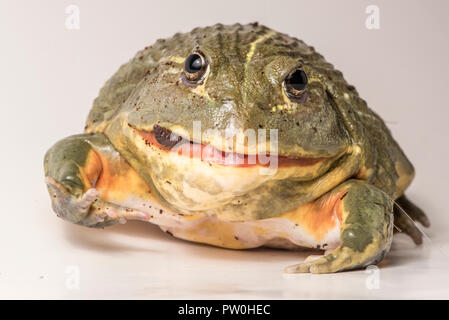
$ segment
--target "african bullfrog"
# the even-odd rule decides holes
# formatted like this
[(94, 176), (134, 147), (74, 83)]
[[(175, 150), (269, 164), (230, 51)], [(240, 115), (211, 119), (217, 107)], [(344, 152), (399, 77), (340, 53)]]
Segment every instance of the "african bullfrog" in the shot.
[[(346, 82), (343, 75), (310, 46), (300, 40), (255, 23), (245, 25), (216, 25), (176, 34), (168, 39), (162, 39), (140, 51), (108, 80), (99, 93), (88, 116), (84, 133), (62, 139), (47, 151), (44, 162), (46, 181), (54, 210), (59, 217), (82, 226), (101, 228), (130, 220), (140, 220), (155, 224), (174, 237), (226, 248), (243, 249), (265, 246), (279, 248), (309, 247), (324, 250), (324, 255), (286, 268), (286, 272), (330, 273), (362, 267), (380, 262), (389, 250), (395, 226), (412, 237), (416, 244), (422, 243), (422, 236), (414, 221), (429, 226), (427, 216), (404, 195), (414, 176), (414, 169), (380, 117), (369, 109), (354, 87)], [(401, 206), (412, 219), (401, 213)]]

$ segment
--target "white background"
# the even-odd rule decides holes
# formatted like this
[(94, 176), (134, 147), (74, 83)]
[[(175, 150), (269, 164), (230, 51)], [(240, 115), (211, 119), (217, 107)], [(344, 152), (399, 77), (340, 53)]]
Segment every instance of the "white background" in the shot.
[[(449, 48), (448, 36), (449, 26), (447, 1), (205, 1), (2, 1), (0, 7), (1, 184), (0, 189), (0, 298), (264, 298), (268, 299), (325, 298), (449, 298), (449, 213), (447, 208), (449, 172), (448, 168), (449, 108), (448, 102)], [(187, 32), (193, 28), (218, 23), (246, 23), (256, 21), (301, 39), (312, 45), (340, 70), (372, 108), (384, 118), (398, 141), (415, 166), (417, 175), (407, 195), (428, 212), (433, 226), (425, 232), (431, 237), (418, 249), (403, 235), (397, 236), (391, 252), (376, 274), (368, 274), (364, 270), (330, 275), (282, 275), (283, 267), (303, 260), (310, 252), (293, 252), (274, 250), (231, 251), (173, 239), (149, 224), (134, 223), (98, 230), (74, 226), (55, 217), (43, 179), (42, 161), (45, 151), (57, 140), (82, 131), (87, 114), (100, 87), (117, 69), (140, 49), (160, 38), (168, 37), (178, 31)], [(366, 6), (374, 3), (380, 7), (380, 30), (365, 29)], [(80, 30), (66, 30), (66, 6), (74, 3), (80, 7)], [(79, 270), (79, 289), (71, 282)]]

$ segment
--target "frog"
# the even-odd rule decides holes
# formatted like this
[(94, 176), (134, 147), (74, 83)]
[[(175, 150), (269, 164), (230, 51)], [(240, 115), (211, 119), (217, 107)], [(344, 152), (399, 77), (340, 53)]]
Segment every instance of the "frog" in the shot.
[(418, 224), (429, 227), (429, 218), (404, 194), (416, 174), (414, 168), (379, 115), (370, 109), (354, 87), (313, 47), (298, 39), (256, 23), (198, 27), (187, 33), (176, 33), (171, 38), (158, 40), (140, 51), (117, 71), (102, 87), (87, 117), (84, 132), (57, 141), (44, 156), (45, 179), (54, 212), (65, 221), (92, 228), (102, 228), (135, 220), (152, 223), (171, 236), (193, 242), (229, 249), (248, 249), (262, 247), (285, 249), (309, 248), (321, 252), (283, 270), (287, 273), (331, 273), (363, 268), (381, 262), (390, 250), (394, 232), (402, 231), (418, 245), (422, 243), (423, 234)]

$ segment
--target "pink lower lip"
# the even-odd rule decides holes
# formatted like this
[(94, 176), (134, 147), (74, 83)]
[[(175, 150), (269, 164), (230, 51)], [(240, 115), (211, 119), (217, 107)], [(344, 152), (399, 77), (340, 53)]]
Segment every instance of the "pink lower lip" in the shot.
[[(140, 130), (136, 130), (139, 135), (144, 139), (146, 143), (167, 152), (177, 152), (179, 156), (188, 156), (191, 158), (201, 158), (201, 160), (207, 162), (225, 166), (242, 167), (259, 166), (268, 167), (270, 164), (270, 155), (251, 155), (221, 151), (210, 145), (206, 145), (190, 142), (179, 143), (174, 148), (168, 148), (160, 144), (155, 137), (154, 132), (149, 132)], [(326, 159), (327, 158), (293, 158), (282, 156), (277, 156), (278, 166), (311, 166)]]

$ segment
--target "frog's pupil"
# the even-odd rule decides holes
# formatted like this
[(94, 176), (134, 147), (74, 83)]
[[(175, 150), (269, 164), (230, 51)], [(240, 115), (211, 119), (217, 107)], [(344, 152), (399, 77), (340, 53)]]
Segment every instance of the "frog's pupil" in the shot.
[(197, 54), (193, 54), (187, 59), (186, 64), (186, 71), (190, 73), (194, 73), (200, 71), (202, 67), (202, 61), (201, 57)]
[(308, 80), (306, 75), (304, 71), (301, 70), (297, 70), (289, 76), (286, 80), (287, 84), (297, 91), (300, 91), (304, 89), (306, 85)]

